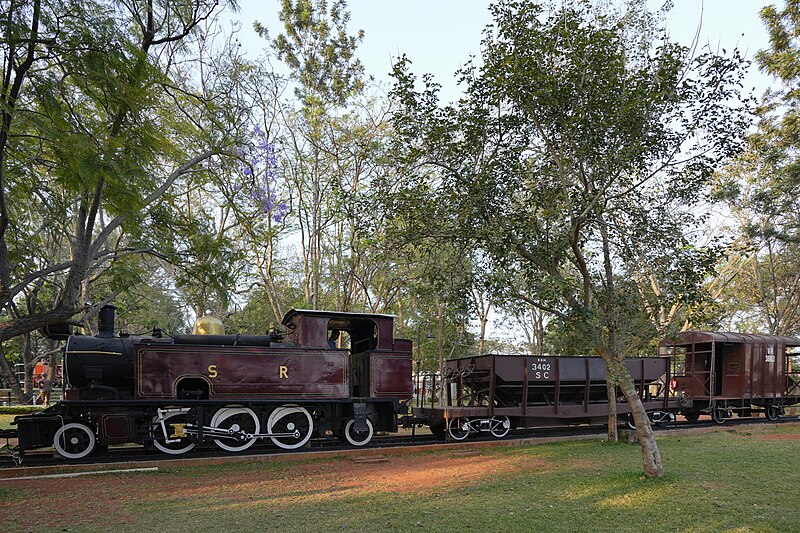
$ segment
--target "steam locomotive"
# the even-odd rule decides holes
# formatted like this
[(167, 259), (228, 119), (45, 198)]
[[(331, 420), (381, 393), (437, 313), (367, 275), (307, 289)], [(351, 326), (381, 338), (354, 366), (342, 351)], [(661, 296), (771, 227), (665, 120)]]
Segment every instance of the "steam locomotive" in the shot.
[[(300, 310), (289, 311), (281, 322), (287, 333), (258, 336), (211, 334), (130, 336), (114, 334), (115, 306), (106, 306), (100, 311), (98, 336), (69, 335), (63, 331), (49, 336), (67, 340), (64, 352), (65, 393), (63, 401), (37, 414), (15, 418), (20, 451), (52, 446), (66, 459), (82, 459), (99, 447), (123, 443), (139, 443), (173, 455), (186, 453), (201, 443), (212, 443), (223, 450), (240, 453), (260, 441), (270, 441), (280, 448), (295, 450), (315, 436), (340, 439), (354, 446), (366, 446), (376, 431), (398, 431), (398, 415), (406, 413), (412, 394), (411, 341), (393, 338), (393, 316), (385, 315)], [(328, 342), (332, 332), (341, 339)]]

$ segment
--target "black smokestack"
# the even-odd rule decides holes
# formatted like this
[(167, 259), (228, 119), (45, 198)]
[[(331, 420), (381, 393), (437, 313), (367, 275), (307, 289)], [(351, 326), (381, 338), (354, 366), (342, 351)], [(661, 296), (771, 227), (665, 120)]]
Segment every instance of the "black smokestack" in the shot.
[(115, 316), (116, 306), (110, 304), (106, 304), (100, 310), (98, 316), (98, 329), (99, 327), (98, 337), (114, 337), (115, 321)]

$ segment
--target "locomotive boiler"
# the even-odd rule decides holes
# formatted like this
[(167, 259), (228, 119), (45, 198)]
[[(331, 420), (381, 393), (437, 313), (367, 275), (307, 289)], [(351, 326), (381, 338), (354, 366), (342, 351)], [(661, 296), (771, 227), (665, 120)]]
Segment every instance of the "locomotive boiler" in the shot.
[[(287, 334), (256, 336), (232, 335), (119, 336), (114, 334), (114, 306), (102, 308), (98, 336), (68, 335), (64, 355), (65, 400), (37, 414), (16, 418), (20, 451), (51, 446), (68, 459), (83, 459), (98, 447), (131, 442), (151, 446), (167, 454), (181, 455), (206, 442), (230, 452), (242, 452), (260, 441), (270, 441), (280, 448), (293, 449), (305, 445), (312, 437), (337, 438), (354, 446), (367, 445), (376, 431), (398, 431), (398, 414), (405, 413), (412, 394), (411, 365), (411, 342), (393, 337), (393, 316), (383, 315), (301, 310), (290, 310), (281, 322)], [(331, 343), (332, 331), (340, 340)]]

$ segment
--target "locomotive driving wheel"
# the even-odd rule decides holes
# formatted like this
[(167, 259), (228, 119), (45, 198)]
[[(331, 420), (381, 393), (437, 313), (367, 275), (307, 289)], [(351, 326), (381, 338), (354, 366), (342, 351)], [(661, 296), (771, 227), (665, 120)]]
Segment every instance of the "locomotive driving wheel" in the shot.
[(96, 441), (94, 431), (85, 424), (75, 422), (69, 423), (59, 428), (55, 433), (53, 443), (56, 450), (60, 455), (68, 459), (80, 459), (87, 456), (95, 449)]
[(260, 423), (258, 417), (252, 409), (239, 406), (228, 406), (220, 409), (213, 416), (210, 424), (215, 430), (227, 433), (228, 437), (214, 439), (214, 443), (221, 449), (232, 452), (241, 452), (252, 446), (257, 440), (256, 436), (260, 431)]
[(348, 443), (356, 447), (364, 446), (370, 442), (374, 432), (373, 425), (368, 418), (365, 421), (368, 429), (365, 431), (358, 431), (354, 430), (355, 420), (353, 419), (348, 420), (343, 429), (344, 436)]
[(191, 451), (196, 445), (185, 432), (185, 428), (188, 424), (188, 409), (167, 409), (153, 417), (151, 424), (151, 435), (153, 439), (153, 445), (159, 450), (164, 453), (172, 455), (180, 455)]
[(286, 449), (296, 449), (306, 444), (310, 439), (313, 433), (314, 426), (312, 417), (308, 410), (303, 407), (295, 405), (285, 405), (275, 409), (269, 416), (267, 426), (267, 430), (270, 435), (281, 434), (277, 436), (271, 436), (270, 438), (278, 447)]

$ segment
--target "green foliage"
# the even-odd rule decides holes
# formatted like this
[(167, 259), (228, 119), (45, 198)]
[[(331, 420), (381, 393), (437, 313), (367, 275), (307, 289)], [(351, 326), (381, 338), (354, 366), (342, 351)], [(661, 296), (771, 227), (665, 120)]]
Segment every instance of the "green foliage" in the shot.
[[(143, 243), (144, 228), (157, 226), (158, 218), (151, 219), (149, 209), (157, 209), (166, 191), (203, 161), (223, 152), (235, 142), (236, 126), (227, 125), (214, 100), (223, 96), (212, 91), (230, 85), (203, 80), (202, 91), (192, 69), (203, 40), (196, 37), (199, 22), (213, 20), (219, 2), (130, 3), (123, 6), (104, 1), (47, 0), (11, 4), (6, 14), (13, 27), (0, 39), (6, 71), (0, 152), (3, 189), (0, 204), (0, 282), (5, 308), (21, 293), (36, 303), (27, 313), (36, 317), (17, 330), (14, 320), (4, 324), (3, 339), (51, 320), (63, 320), (81, 308), (91, 283), (116, 266), (117, 270), (107, 282), (110, 295), (127, 282), (135, 283), (141, 267), (121, 257), (156, 249), (152, 242)], [(205, 69), (206, 75), (222, 78), (231, 74), (221, 63)]]
[[(395, 65), (393, 97), (399, 106), (392, 120), (398, 133), (398, 161), (416, 171), (386, 186), (395, 212), (417, 212), (413, 229), (455, 241), (458, 248), (475, 249), (496, 295), (505, 301), (522, 300), (559, 319), (551, 324), (575, 332), (569, 347), (582, 337), (584, 346), (643, 346), (653, 339), (637, 339), (643, 317), (651, 318), (650, 334), (663, 330), (676, 315), (669, 310), (677, 305), (686, 309), (702, 300), (700, 285), (720, 254), (715, 248), (693, 248), (686, 233), (699, 222), (688, 206), (700, 200), (714, 167), (737, 150), (748, 118), (745, 105), (735, 104), (743, 60), (735, 50), (729, 58), (706, 52), (690, 58), (687, 49), (660, 37), (655, 16), (647, 12), (642, 2), (634, 2), (622, 13), (605, 4), (598, 10), (587, 4), (560, 7), (506, 0), (491, 7), (495, 22), (483, 41), (483, 66), (466, 65), (459, 73), (467, 95), (455, 105), (439, 105), (437, 84), (425, 75), (421, 91), (405, 57)], [(423, 201), (414, 196), (419, 191), (428, 192)]]
[[(328, 104), (341, 107), (351, 97), (363, 88), (363, 66), (355, 56), (355, 49), (364, 36), (361, 30), (354, 36), (348, 35), (346, 27), (350, 17), (345, 0), (333, 0), (328, 12), (326, 0), (282, 0), (279, 18), (284, 24), (285, 34), (279, 34), (271, 43), (280, 58), (292, 69), (293, 77), (300, 83), (294, 91), (305, 107), (313, 113)], [(266, 29), (258, 24), (256, 28), (263, 37), (268, 37)]]
[(726, 267), (732, 280), (721, 293), (721, 300), (735, 327), (748, 331), (792, 335), (800, 333), (800, 271), (797, 260), (800, 255), (800, 218), (797, 212), (797, 190), (800, 185), (800, 165), (796, 155), (800, 140), (800, 117), (797, 105), (800, 100), (797, 90), (800, 79), (800, 2), (788, 0), (782, 10), (770, 5), (760, 13), (770, 35), (770, 48), (759, 52), (756, 57), (762, 71), (777, 78), (778, 86), (766, 92), (757, 108), (758, 130), (749, 137), (748, 150), (736, 163), (727, 167), (719, 177), (715, 191), (716, 197), (726, 202), (733, 212), (736, 243)]

